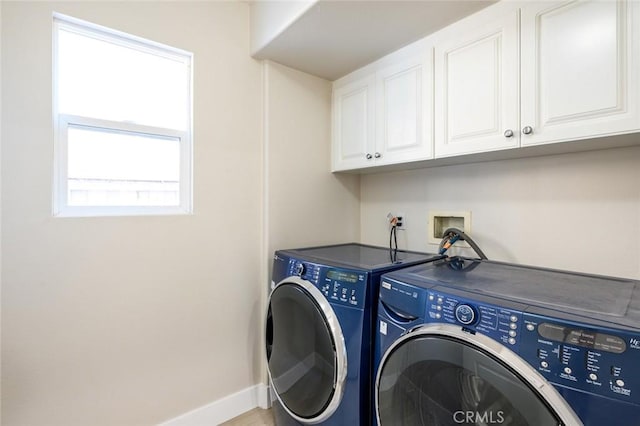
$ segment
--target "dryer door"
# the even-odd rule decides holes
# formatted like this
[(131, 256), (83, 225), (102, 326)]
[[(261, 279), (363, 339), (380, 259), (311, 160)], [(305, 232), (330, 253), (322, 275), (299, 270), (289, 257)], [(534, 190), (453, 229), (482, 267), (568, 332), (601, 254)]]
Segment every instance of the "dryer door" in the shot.
[(423, 326), (401, 337), (385, 352), (377, 374), (375, 402), (379, 425), (505, 425), (530, 426), (563, 425), (574, 426), (582, 424), (578, 417), (552, 386), (528, 364), (513, 352), (486, 336), (465, 332), (459, 327), (438, 324)]
[(296, 277), (289, 277), (278, 284), (273, 290), (270, 296), (266, 325), (266, 352), (269, 375), (275, 392), (284, 409), (295, 419), (303, 423), (318, 423), (328, 418), (338, 407), (344, 390), (347, 368), (346, 349), (342, 331), (334, 311), (322, 293), (311, 283)]

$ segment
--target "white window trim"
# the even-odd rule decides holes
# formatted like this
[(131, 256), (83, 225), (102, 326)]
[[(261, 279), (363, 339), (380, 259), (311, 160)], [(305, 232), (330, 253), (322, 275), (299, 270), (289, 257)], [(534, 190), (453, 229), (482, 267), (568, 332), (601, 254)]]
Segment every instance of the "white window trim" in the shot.
[[(126, 216), (151, 215), (184, 215), (193, 213), (193, 146), (191, 136), (193, 132), (192, 126), (193, 80), (193, 53), (174, 48), (152, 41), (114, 30), (54, 12), (53, 17), (53, 103), (54, 157), (52, 214), (56, 217)], [(120, 122), (58, 113), (57, 72), (58, 68), (57, 35), (60, 27), (95, 39), (115, 42), (120, 45), (182, 62), (191, 67), (188, 82), (190, 97), (186, 106), (189, 131), (181, 131), (126, 122)], [(96, 128), (111, 132), (120, 132), (176, 138), (180, 141), (179, 205), (174, 206), (72, 206), (68, 204), (68, 174), (67, 135), (69, 126)]]
[(160, 56), (187, 64), (194, 59), (191, 52), (172, 47), (153, 41), (85, 21), (58, 13), (53, 13), (54, 29), (54, 38), (57, 34), (57, 31), (60, 27), (84, 36), (112, 43), (116, 43), (121, 46), (132, 48), (148, 53)]

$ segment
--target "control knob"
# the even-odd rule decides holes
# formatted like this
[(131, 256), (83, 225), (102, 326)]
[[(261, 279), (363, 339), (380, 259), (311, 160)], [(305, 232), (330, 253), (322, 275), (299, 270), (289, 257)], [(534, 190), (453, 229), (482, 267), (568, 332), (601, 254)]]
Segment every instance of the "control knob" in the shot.
[(302, 263), (297, 263), (295, 266), (295, 274), (299, 276), (302, 276), (305, 272), (306, 268), (304, 264)]
[(457, 320), (461, 323), (465, 325), (469, 325), (473, 323), (476, 318), (476, 314), (474, 310), (470, 305), (466, 304), (459, 304), (455, 310), (455, 316)]

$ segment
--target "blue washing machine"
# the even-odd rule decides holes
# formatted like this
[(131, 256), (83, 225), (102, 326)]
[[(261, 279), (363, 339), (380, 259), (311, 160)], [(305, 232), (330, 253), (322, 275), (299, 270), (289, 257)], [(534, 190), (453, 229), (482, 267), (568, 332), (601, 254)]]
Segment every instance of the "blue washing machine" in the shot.
[(380, 287), (375, 363), (376, 378), (374, 392), (376, 419), (380, 425), (569, 425), (640, 425), (640, 281), (581, 274), (493, 262), (454, 258), (383, 275)]
[(270, 295), (266, 325), (266, 356), (270, 381), (275, 394), (274, 411), (277, 425), (300, 424), (353, 425), (371, 425), (371, 365), (374, 310), (377, 305), (378, 286), (381, 274), (441, 258), (442, 256), (403, 251), (392, 251), (386, 248), (355, 244), (338, 245), (277, 251), (274, 256), (272, 290)]

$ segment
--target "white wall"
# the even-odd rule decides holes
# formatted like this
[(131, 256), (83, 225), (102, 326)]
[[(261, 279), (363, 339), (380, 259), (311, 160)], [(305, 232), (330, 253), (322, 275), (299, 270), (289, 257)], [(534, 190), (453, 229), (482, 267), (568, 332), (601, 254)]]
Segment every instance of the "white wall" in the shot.
[[(261, 382), (262, 375), (254, 356), (260, 337), (260, 272), (261, 206), (261, 65), (249, 57), (248, 4), (237, 2), (2, 2), (2, 204), (2, 425), (140, 425), (157, 423)], [(190, 216), (96, 218), (55, 218), (51, 217), (52, 133), (51, 23), (53, 10), (190, 51), (195, 52), (194, 103), (194, 214)]]
[[(273, 63), (266, 63), (266, 96), (265, 115), (267, 124), (266, 133), (265, 179), (266, 209), (266, 269), (270, 271), (271, 261), (274, 250), (279, 249), (359, 241), (359, 215), (360, 176), (330, 174), (330, 154), (331, 82)], [(263, 288), (266, 301), (267, 284)]]
[(640, 147), (634, 147), (562, 155), (434, 168), (363, 176), (361, 182), (361, 233), (363, 243), (388, 244), (388, 231), (384, 218), (388, 212), (404, 212), (408, 230), (399, 233), (399, 245), (410, 249), (435, 251), (437, 246), (427, 244), (427, 219), (429, 210), (472, 211), (472, 236), (490, 259), (640, 279), (640, 166)]

